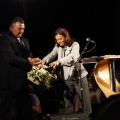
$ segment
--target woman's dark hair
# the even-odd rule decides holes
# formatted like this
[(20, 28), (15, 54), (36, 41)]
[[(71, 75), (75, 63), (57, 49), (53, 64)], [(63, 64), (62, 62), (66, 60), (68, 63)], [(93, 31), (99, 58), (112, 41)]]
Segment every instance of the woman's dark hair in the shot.
[[(75, 41), (77, 40), (75, 38), (71, 38), (71, 37), (68, 31), (64, 28), (58, 28), (54, 33), (54, 37), (59, 34), (59, 35), (63, 35), (66, 39), (65, 43), (66, 43), (67, 46), (71, 46), (71, 44)], [(55, 41), (57, 44), (56, 40), (55, 38)], [(59, 45), (58, 44), (58, 46), (59, 46)]]

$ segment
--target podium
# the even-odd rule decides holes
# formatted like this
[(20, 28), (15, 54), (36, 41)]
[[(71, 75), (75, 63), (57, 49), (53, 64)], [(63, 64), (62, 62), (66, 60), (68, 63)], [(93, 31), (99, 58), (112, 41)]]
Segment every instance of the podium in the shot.
[(120, 83), (116, 80), (115, 75), (115, 61), (120, 59), (120, 55), (106, 55), (102, 56), (95, 56), (87, 58), (82, 59), (82, 63), (84, 64), (88, 64), (95, 63), (94, 70), (94, 75), (96, 82), (100, 88), (107, 98), (111, 96), (116, 94), (120, 94)]

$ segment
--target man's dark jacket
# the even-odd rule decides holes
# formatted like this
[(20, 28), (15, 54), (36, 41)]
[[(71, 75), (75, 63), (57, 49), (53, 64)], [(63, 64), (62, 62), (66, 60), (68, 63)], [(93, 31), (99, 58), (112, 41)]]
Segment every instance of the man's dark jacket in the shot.
[(21, 38), (22, 42), (23, 40), (24, 45), (22, 46), (16, 37), (9, 31), (7, 33), (3, 33), (0, 37), (0, 90), (10, 90), (14, 92), (18, 92), (25, 89), (23, 88), (26, 88), (27, 80), (27, 72), (31, 69), (31, 65), (29, 64), (28, 57), (30, 57), (29, 44), (26, 38), (22, 37)]

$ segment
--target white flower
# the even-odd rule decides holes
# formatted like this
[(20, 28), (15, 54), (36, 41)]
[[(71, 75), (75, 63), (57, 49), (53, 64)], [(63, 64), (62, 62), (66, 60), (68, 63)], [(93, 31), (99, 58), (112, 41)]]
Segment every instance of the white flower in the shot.
[(38, 67), (33, 66), (30, 72), (28, 72), (27, 76), (28, 74), (27, 78), (28, 76), (28, 80), (29, 80), (34, 83), (34, 84), (39, 85), (43, 83), (46, 87), (46, 88), (50, 88), (51, 86), (51, 80), (56, 79), (57, 79), (56, 73), (55, 75), (53, 72), (48, 66), (44, 65), (39, 69)]

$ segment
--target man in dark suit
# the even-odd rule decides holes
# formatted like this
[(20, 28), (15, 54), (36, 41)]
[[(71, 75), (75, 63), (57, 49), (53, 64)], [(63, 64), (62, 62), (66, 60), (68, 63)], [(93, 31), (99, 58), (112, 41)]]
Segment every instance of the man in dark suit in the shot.
[(31, 70), (32, 65), (33, 65), (40, 61), (39, 60), (38, 58), (30, 58), (30, 51), (29, 44), (26, 38), (22, 37), (25, 27), (24, 21), (23, 19), (19, 17), (15, 17), (11, 22), (10, 26), (8, 31), (4, 33), (0, 36), (0, 120), (24, 120), (33, 120), (32, 114), (32, 110), (28, 88), (27, 77), (27, 73), (30, 69)]

